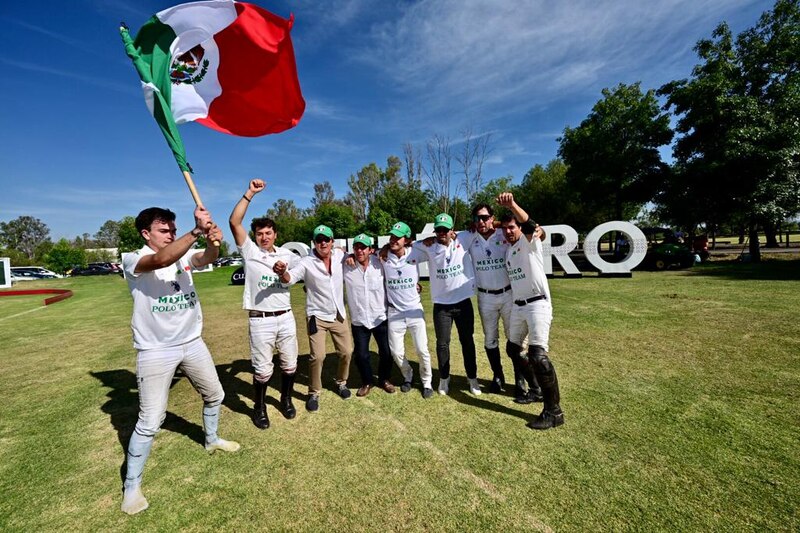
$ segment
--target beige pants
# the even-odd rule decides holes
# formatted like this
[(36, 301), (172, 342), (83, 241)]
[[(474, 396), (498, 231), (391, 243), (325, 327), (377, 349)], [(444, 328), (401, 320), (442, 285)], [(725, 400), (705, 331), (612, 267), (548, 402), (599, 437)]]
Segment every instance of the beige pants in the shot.
[[(332, 322), (316, 319), (316, 333), (309, 333), (310, 357), (310, 376), (309, 395), (319, 395), (322, 387), (322, 370), (327, 351), (326, 346), (326, 333), (330, 334), (339, 360), (336, 380), (337, 384), (346, 384), (349, 374), (349, 367), (353, 349), (352, 333), (346, 321), (339, 316), (336, 320)], [(307, 325), (311, 318), (307, 316)]]

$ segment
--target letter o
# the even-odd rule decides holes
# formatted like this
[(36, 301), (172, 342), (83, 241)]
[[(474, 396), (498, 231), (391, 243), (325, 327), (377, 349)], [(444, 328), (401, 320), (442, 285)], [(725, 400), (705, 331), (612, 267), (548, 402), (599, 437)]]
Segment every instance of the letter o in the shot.
[[(590, 231), (584, 242), (584, 253), (587, 260), (604, 274), (628, 273), (644, 260), (647, 250), (647, 239), (641, 230), (631, 223), (623, 221), (611, 221), (599, 225)], [(630, 244), (629, 251), (625, 258), (619, 263), (610, 263), (601, 258), (598, 249), (599, 241), (602, 236), (611, 231), (617, 231), (626, 235)]]

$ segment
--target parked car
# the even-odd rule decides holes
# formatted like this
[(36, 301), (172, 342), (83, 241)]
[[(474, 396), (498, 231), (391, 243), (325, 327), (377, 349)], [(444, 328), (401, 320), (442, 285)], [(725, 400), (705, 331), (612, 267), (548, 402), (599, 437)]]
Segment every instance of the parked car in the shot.
[(95, 262), (87, 264), (90, 267), (96, 266), (108, 268), (115, 272), (115, 273), (122, 274), (122, 268), (120, 264), (112, 262)]
[(45, 279), (58, 278), (64, 277), (50, 270), (44, 268), (40, 266), (21, 266), (19, 267), (11, 267), (12, 274), (16, 272), (20, 273), (23, 272), (29, 272), (40, 275)]
[(97, 265), (89, 266), (85, 268), (79, 267), (72, 269), (71, 276), (84, 276), (103, 275), (107, 275), (118, 274), (110, 268), (103, 266)]
[(22, 267), (11, 267), (11, 282), (26, 281), (31, 281), (45, 279), (55, 279), (58, 277), (53, 273), (42, 273)]

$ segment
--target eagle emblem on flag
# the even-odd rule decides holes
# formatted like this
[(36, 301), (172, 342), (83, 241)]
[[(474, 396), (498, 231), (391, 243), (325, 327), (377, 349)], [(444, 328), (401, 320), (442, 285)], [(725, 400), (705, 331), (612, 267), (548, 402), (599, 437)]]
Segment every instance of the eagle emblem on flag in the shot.
[[(171, 66), (170, 71), (170, 79), (173, 84), (195, 84), (201, 82), (208, 70), (209, 62), (206, 58), (204, 61), (205, 50), (198, 44), (188, 51), (176, 57)], [(201, 72), (196, 73), (199, 67)]]

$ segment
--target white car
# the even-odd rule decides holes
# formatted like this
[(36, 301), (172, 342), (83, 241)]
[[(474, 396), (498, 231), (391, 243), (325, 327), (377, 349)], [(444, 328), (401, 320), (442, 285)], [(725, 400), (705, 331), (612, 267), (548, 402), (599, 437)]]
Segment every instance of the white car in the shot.
[(18, 280), (46, 279), (59, 278), (63, 278), (63, 276), (39, 266), (27, 266), (23, 267), (11, 267), (11, 271), (12, 279)]

